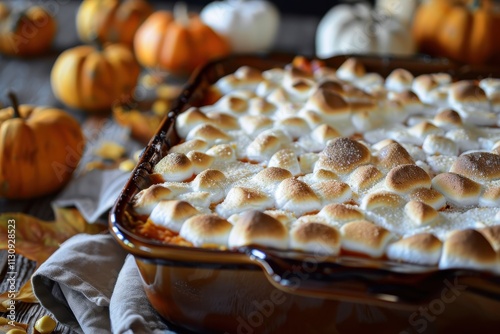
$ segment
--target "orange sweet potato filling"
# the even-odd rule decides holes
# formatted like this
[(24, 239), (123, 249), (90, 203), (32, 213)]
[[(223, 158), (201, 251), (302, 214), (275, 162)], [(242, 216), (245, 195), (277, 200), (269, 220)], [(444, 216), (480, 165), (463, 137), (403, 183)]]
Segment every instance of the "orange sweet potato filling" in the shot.
[(156, 225), (148, 219), (145, 223), (136, 226), (135, 231), (139, 235), (166, 243), (173, 244), (181, 246), (193, 246), (191, 243), (179, 236), (179, 234), (161, 226)]

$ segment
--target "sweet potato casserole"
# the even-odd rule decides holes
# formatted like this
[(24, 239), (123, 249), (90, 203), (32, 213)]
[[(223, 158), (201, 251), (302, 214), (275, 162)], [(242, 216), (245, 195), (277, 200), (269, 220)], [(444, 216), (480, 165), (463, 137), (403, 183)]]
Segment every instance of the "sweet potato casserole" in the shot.
[(500, 225), (500, 79), (489, 78), (472, 81), (453, 81), (449, 74), (438, 73), (415, 76), (403, 68), (396, 69), (386, 78), (370, 72), (353, 57), (336, 69), (324, 66), (319, 62), (298, 58), (285, 67), (262, 71), (246, 66), (220, 79), (210, 88), (219, 98), (213, 103), (188, 109), (177, 117), (175, 128), (182, 141), (173, 147), (154, 167), (157, 183), (139, 192), (134, 198), (135, 232), (162, 242), (193, 247), (231, 249), (250, 245), (330, 255), (346, 254), (447, 268), (469, 268), (499, 273)]

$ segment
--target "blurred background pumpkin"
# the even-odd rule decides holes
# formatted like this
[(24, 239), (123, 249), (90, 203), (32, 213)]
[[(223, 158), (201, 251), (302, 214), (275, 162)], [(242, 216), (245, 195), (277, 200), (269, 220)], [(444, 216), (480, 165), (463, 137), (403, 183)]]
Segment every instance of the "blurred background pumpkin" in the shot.
[(54, 95), (61, 101), (72, 108), (80, 109), (90, 112), (110, 111), (113, 104), (129, 99), (135, 90), (140, 71), (140, 67), (136, 61), (132, 52), (125, 46), (121, 44), (111, 44), (101, 50), (93, 46), (86, 45), (74, 47), (63, 52), (56, 60), (51, 71), (51, 84)]
[(138, 28), (153, 11), (152, 6), (145, 0), (109, 0), (105, 1), (97, 0), (84, 0), (79, 7), (76, 17), (76, 25), (78, 34), (81, 40), (85, 43), (92, 43), (97, 42), (103, 45), (107, 43), (122, 43), (132, 48), (134, 35)]
[(12, 10), (6, 2), (0, 2), (0, 52), (12, 56), (31, 57), (45, 54), (50, 48), (56, 34), (57, 26), (55, 19), (47, 10), (40, 6), (26, 6), (22, 9)]
[(176, 74), (190, 74), (196, 68), (215, 58), (230, 54), (230, 48), (226, 39), (214, 31), (210, 27), (203, 23), (198, 14), (189, 12), (185, 3), (180, 2), (175, 4), (173, 11), (160, 10), (154, 13), (139, 27), (134, 40), (134, 48), (137, 59), (143, 66), (166, 71)]
[(0, 110), (0, 197), (15, 199), (32, 198), (52, 193), (62, 188), (70, 179), (81, 158), (84, 147), (84, 137), (78, 122), (63, 110), (49, 107), (41, 107), (30, 105), (18, 105), (17, 100), (14, 95), (10, 94), (12, 106)]
[(435, 56), (444, 56), (459, 62), (476, 64), (487, 63), (500, 63), (500, 47), (498, 41), (498, 34), (500, 30), (500, 6), (492, 0), (429, 0), (423, 2), (415, 13), (412, 34), (420, 51)]

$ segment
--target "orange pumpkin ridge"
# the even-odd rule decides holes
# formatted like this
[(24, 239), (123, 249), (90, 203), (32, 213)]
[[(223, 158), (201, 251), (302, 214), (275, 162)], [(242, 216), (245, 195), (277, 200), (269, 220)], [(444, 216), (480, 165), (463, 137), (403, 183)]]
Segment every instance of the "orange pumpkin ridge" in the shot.
[(70, 179), (81, 158), (84, 144), (84, 137), (79, 124), (75, 119), (62, 110), (53, 108), (45, 108), (26, 105), (18, 105), (16, 98), (11, 96), (13, 106), (0, 110), (0, 196), (15, 199), (32, 198), (52, 193), (62, 188)]
[(0, 52), (12, 56), (31, 57), (43, 54), (49, 50), (56, 35), (57, 25), (55, 20), (50, 13), (43, 8), (38, 6), (29, 7), (25, 10), (21, 11), (13, 11), (6, 5), (0, 2)]
[(91, 46), (80, 46), (64, 51), (55, 62), (51, 72), (51, 83), (54, 94), (57, 98), (70, 107), (92, 112), (110, 111), (112, 106), (125, 97), (133, 95), (140, 72), (140, 67), (131, 51), (126, 46), (119, 44), (110, 44), (100, 51)]
[(181, 75), (189, 74), (196, 68), (215, 58), (229, 54), (230, 50), (228, 42), (201, 21), (198, 15), (193, 13), (188, 13), (186, 8), (176, 4), (174, 12), (164, 11), (155, 12), (139, 28), (134, 38), (134, 48), (137, 59), (144, 67), (153, 68)]

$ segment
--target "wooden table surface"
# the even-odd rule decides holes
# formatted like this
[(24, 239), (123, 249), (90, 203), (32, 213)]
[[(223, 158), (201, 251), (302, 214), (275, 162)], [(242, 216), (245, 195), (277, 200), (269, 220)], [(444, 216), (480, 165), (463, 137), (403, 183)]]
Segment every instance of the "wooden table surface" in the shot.
[[(80, 44), (77, 35), (75, 25), (75, 16), (80, 1), (56, 0), (39, 0), (34, 3), (44, 3), (56, 17), (59, 29), (51, 52), (44, 56), (31, 59), (25, 59), (11, 58), (0, 55), (0, 103), (6, 104), (6, 93), (11, 90), (16, 93), (21, 103), (52, 106), (65, 109), (77, 119), (84, 127), (91, 127), (96, 122), (91, 122), (85, 114), (78, 110), (69, 109), (56, 100), (51, 90), (49, 77), (52, 66), (59, 53), (68, 48)], [(282, 16), (280, 28), (274, 50), (306, 55), (312, 55), (314, 50), (314, 33), (320, 18), (313, 16), (300, 16), (288, 14)], [(57, 194), (30, 200), (12, 200), (0, 199), (0, 213), (13, 212), (23, 212), (45, 220), (52, 220), (54, 216), (50, 204)], [(48, 313), (38, 304), (16, 303), (16, 321), (29, 324), (31, 329), (38, 318)], [(16, 282), (19, 287), (30, 278), (35, 268), (35, 263), (18, 255), (16, 261), (18, 277)], [(7, 271), (7, 262), (6, 251), (0, 251), (0, 292), (7, 291), (7, 283), (5, 279)], [(74, 333), (68, 328), (59, 324), (55, 332), (63, 334)], [(157, 9), (171, 9), (172, 3), (164, 2), (154, 4)], [(25, 5), (24, 1), (11, 1), (11, 5), (20, 6)]]

